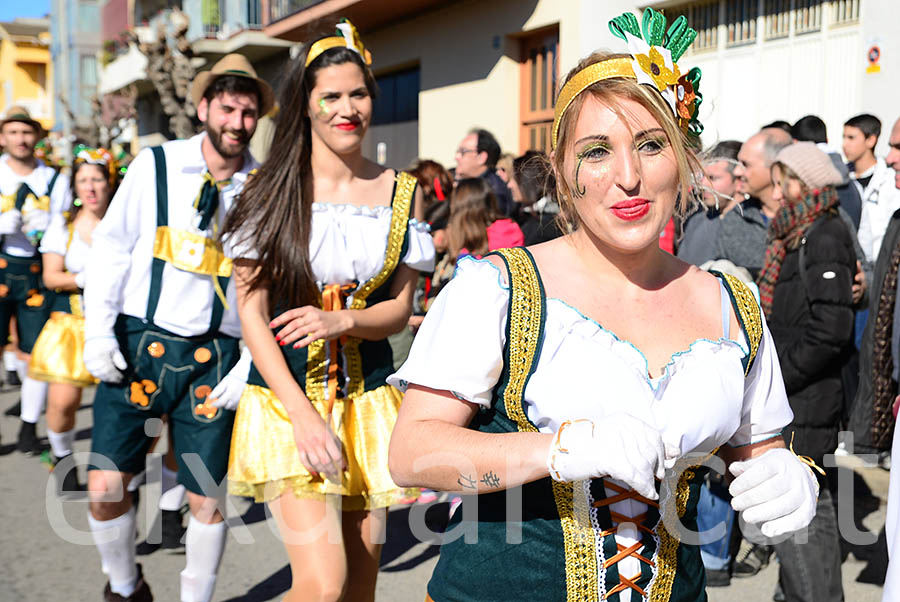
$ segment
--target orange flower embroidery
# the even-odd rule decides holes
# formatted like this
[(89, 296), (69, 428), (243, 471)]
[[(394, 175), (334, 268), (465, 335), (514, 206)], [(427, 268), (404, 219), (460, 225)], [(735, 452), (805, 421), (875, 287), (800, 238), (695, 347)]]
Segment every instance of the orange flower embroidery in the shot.
[[(210, 406), (211, 400), (207, 399), (201, 404), (195, 406), (194, 411), (195, 415), (202, 416), (210, 420), (215, 417), (219, 409), (211, 405)], [(206, 394), (207, 396), (209, 392), (207, 390)]]
[(142, 407), (147, 407), (149, 404), (149, 395), (153, 393), (157, 390), (156, 384), (149, 380), (145, 379), (139, 382), (132, 382), (130, 386), (130, 398), (131, 402)]

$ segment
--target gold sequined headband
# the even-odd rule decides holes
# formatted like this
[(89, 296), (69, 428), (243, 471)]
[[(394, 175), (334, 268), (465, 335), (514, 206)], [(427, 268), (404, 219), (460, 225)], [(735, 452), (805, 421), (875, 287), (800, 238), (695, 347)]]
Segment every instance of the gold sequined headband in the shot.
[(617, 58), (590, 65), (579, 72), (568, 81), (561, 90), (556, 103), (552, 135), (552, 147), (555, 148), (558, 137), (558, 130), (560, 121), (563, 115), (577, 96), (587, 88), (597, 82), (614, 77), (624, 77), (636, 80), (630, 58)]
[(335, 35), (318, 40), (312, 44), (307, 55), (305, 66), (307, 67), (324, 52), (332, 48), (341, 47), (345, 47), (356, 52), (362, 58), (366, 65), (371, 65), (372, 61), (371, 53), (366, 49), (361, 40), (357, 30), (350, 21), (343, 18), (337, 26), (337, 30)]
[(701, 73), (699, 68), (693, 68), (683, 76), (676, 62), (690, 46), (697, 35), (696, 31), (687, 26), (686, 19), (682, 16), (675, 20), (667, 31), (665, 16), (649, 7), (643, 13), (641, 27), (632, 13), (626, 13), (611, 20), (609, 26), (612, 33), (627, 42), (630, 57), (610, 59), (587, 66), (566, 82), (557, 98), (551, 135), (551, 148), (555, 149), (558, 143), (559, 127), (562, 118), (576, 97), (595, 83), (612, 78), (627, 78), (656, 89), (671, 108), (677, 124), (687, 135), (699, 136), (703, 129), (697, 117), (702, 97), (699, 91)]

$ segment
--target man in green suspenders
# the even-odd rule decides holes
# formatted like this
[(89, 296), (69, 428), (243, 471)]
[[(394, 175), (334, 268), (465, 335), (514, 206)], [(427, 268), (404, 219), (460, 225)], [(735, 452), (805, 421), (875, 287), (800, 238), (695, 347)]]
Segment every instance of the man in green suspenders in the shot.
[(257, 164), (247, 149), (259, 118), (273, 107), (272, 89), (256, 75), (248, 61), (240, 55), (228, 55), (193, 81), (191, 94), (206, 131), (187, 140), (172, 141), (137, 154), (103, 221), (94, 231), (85, 292), (85, 366), (101, 380), (93, 404), (94, 426), (88, 488), (91, 498), (89, 521), (108, 581), (104, 601), (147, 601), (153, 598), (135, 560), (134, 538), (135, 516), (130, 494), (122, 494), (130, 479), (143, 468), (151, 442), (161, 429), (160, 417), (167, 415), (178, 465), (178, 481), (186, 487), (191, 512), (185, 539), (186, 566), (181, 575), (181, 601), (207, 602), (212, 595), (227, 533), (219, 507), (222, 502), (234, 411), (213, 405), (212, 390), (238, 362), (240, 329), (231, 261), (224, 255), (217, 236), (229, 208)]
[(42, 266), (38, 248), (40, 239), (49, 222), (52, 212), (68, 210), (71, 200), (69, 179), (35, 157), (35, 145), (45, 135), (42, 125), (31, 117), (24, 107), (13, 106), (0, 122), (0, 143), (6, 151), (0, 158), (0, 346), (8, 343), (10, 318), (16, 316), (18, 344), (17, 372), (22, 383), (21, 396), (21, 422), (17, 448), (24, 453), (39, 453), (41, 449), (36, 434), (36, 424), (44, 408), (48, 384), (27, 377), (30, 354), (37, 337), (49, 315), (50, 302), (41, 278)]

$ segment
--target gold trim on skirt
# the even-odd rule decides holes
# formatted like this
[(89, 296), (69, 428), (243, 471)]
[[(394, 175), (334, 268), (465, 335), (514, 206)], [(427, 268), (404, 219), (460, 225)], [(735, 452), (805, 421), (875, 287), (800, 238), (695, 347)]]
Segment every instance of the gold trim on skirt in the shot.
[[(332, 413), (332, 424), (338, 425), (336, 433), (341, 440), (348, 466), (339, 483), (311, 475), (301, 463), (294, 439), (292, 425), (284, 407), (270, 389), (247, 384), (238, 407), (233, 430), (229, 463), (229, 494), (252, 498), (259, 502), (274, 500), (290, 488), (297, 497), (325, 500), (332, 495), (342, 495), (342, 511), (366, 510), (390, 506), (403, 498), (418, 495), (419, 489), (401, 489), (391, 479), (388, 468), (388, 447), (402, 397), (397, 389), (387, 385), (353, 398), (336, 399)], [(325, 411), (323, 407), (316, 407), (321, 416)]]
[(85, 339), (84, 318), (66, 312), (54, 311), (43, 327), (33, 347), (29, 367), (29, 376), (37, 380), (53, 383), (60, 383), (83, 387), (91, 386), (98, 382), (87, 370), (83, 361), (83, 351)]

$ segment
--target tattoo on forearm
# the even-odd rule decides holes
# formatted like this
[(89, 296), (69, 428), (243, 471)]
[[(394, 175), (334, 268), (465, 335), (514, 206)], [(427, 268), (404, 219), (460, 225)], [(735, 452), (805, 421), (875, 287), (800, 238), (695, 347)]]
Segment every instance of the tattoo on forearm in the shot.
[(457, 482), (462, 488), (467, 489), (476, 490), (477, 488), (475, 481), (471, 476), (467, 475), (460, 474), (458, 478)]
[(498, 476), (491, 471), (484, 474), (480, 482), (484, 484), (489, 488), (500, 488), (500, 480)]

